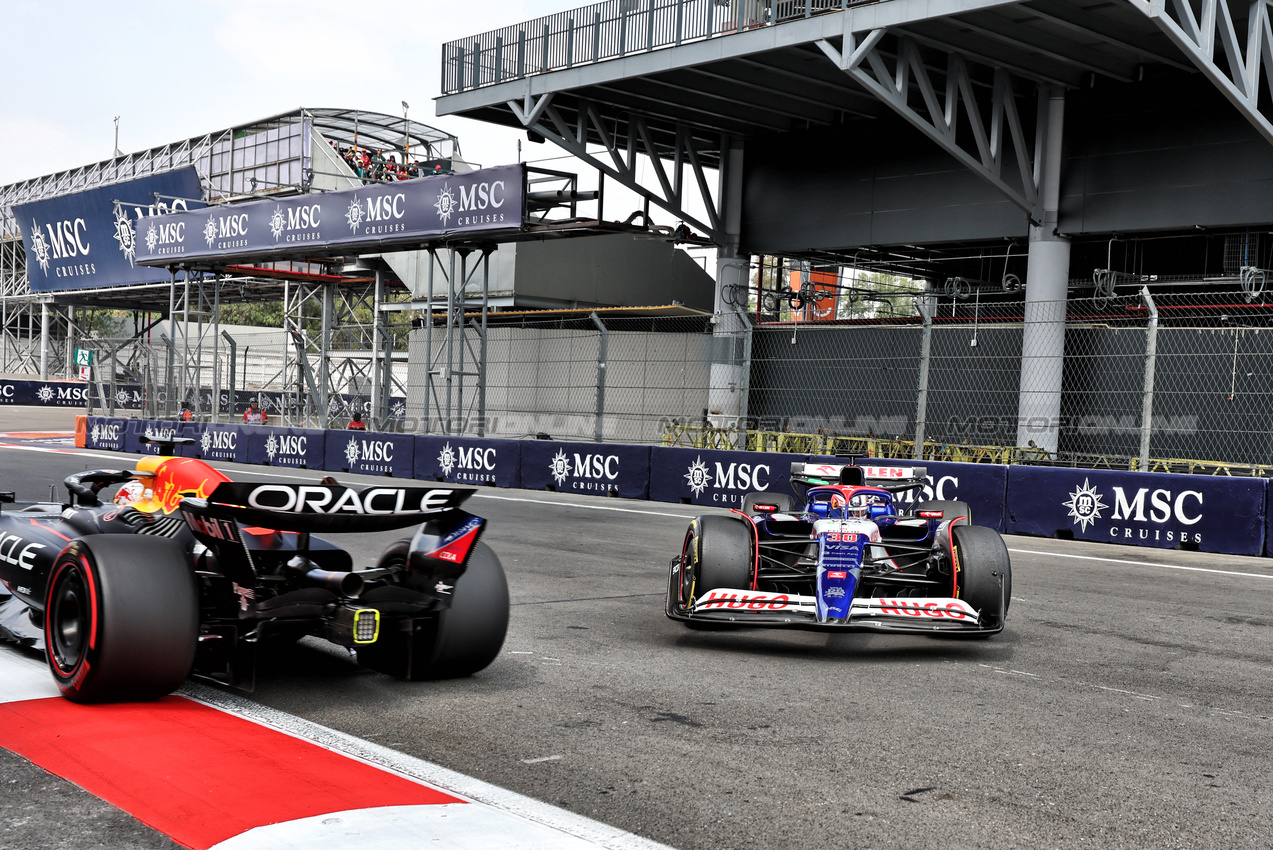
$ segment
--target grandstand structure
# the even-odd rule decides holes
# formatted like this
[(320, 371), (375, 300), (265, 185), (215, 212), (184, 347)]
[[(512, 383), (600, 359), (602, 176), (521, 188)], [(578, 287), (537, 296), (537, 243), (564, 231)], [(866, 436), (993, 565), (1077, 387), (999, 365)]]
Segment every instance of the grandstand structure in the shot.
[[(232, 266), (208, 276), (173, 274), (168, 281), (82, 288), (68, 287), (36, 292), (29, 287), (28, 259), (14, 208), (190, 167), (197, 173), (201, 197), (156, 199), (158, 203), (180, 200), (221, 204), (355, 187), (364, 183), (332, 146), (369, 148), (464, 169), (456, 136), (399, 116), (349, 109), (303, 108), (156, 147), (0, 187), (0, 373), (37, 374), (43, 379), (72, 377), (72, 351), (85, 332), (84, 311), (104, 308), (132, 312), (136, 317), (133, 336), (100, 341), (112, 378), (140, 380), (142, 368), (166, 373), (166, 381), (150, 370), (149, 383), (170, 389), (158, 408), (150, 398), (150, 412), (173, 414), (177, 401), (200, 387), (226, 386), (220, 349), (227, 337), (217, 331), (217, 308), (221, 303), (270, 300), (284, 302), (284, 327), (296, 344), (279, 351), (276, 373), (266, 378), (272, 386), (299, 388), (306, 382), (323, 387), (322, 397), (347, 391), (364, 394), (380, 389), (378, 401), (386, 402), (394, 383), (388, 331), (380, 322), (379, 306), (408, 295), (393, 267), (396, 257), (365, 257), (350, 265), (293, 261)], [(171, 316), (171, 337), (154, 340), (149, 332), (160, 316)], [(219, 397), (213, 393), (203, 414), (219, 415)], [(327, 411), (318, 411), (317, 418), (326, 421)]]
[[(1273, 21), (1268, 3), (1233, 0), (606, 0), (452, 41), (443, 48), (438, 116), (456, 115), (522, 129), (532, 141), (548, 141), (701, 231), (717, 246), (717, 333), (731, 331), (730, 293), (748, 290), (748, 257), (763, 256), (894, 273), (927, 281), (950, 318), (975, 316), (969, 294), (1015, 315), (1014, 444), (1056, 453), (1061, 438), (1067, 354), (1066, 305), (1076, 299), (1130, 299), (1126, 315), (1158, 327), (1154, 298), (1196, 291), (1216, 294), (1189, 321), (1205, 331), (1255, 324), (1273, 262)], [(712, 408), (746, 419), (746, 398), (727, 399), (723, 388), (747, 385), (740, 367), (714, 366)], [(1069, 384), (1070, 414), (1105, 389), (1103, 369), (1086, 389)], [(805, 365), (812, 385), (829, 385), (814, 363)], [(1153, 397), (1153, 373), (1145, 374), (1146, 412)], [(936, 297), (919, 308), (931, 324)], [(921, 413), (915, 450), (925, 441)], [(1231, 372), (1238, 379), (1236, 341)]]

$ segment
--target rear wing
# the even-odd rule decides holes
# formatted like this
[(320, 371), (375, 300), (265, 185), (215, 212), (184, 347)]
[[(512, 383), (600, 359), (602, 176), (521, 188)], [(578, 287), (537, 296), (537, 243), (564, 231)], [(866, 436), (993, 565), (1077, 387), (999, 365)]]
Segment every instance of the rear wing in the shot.
[(854, 463), (837, 464), (792, 462), (790, 479), (793, 485), (815, 486), (832, 484), (873, 486), (891, 492), (900, 492), (924, 486), (926, 482), (926, 468), (917, 466), (901, 466), (870, 464), (859, 465)]
[(197, 512), (234, 520), (247, 525), (283, 531), (340, 533), (380, 531), (419, 525), (457, 508), (475, 492), (475, 488), (453, 487), (372, 487), (357, 489), (335, 484), (302, 485), (248, 482), (222, 482), (206, 500), (184, 499), (183, 508), (192, 507)]

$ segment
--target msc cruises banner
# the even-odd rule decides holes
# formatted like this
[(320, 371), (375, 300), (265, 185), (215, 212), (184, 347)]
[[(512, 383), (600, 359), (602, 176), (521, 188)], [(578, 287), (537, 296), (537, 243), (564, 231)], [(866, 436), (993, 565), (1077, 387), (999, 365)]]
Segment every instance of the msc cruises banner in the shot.
[(442, 175), (321, 193), (217, 207), (150, 218), (137, 233), (137, 261), (150, 266), (209, 259), (266, 258), (296, 253), (297, 249), (371, 249), (435, 236), (521, 228), (524, 219), (525, 169), (521, 164), (484, 169), (464, 174)]
[(166, 281), (170, 278), (165, 270), (138, 266), (141, 235), (145, 228), (144, 221), (161, 214), (203, 207), (201, 183), (194, 167), (190, 167), (59, 197), (13, 207), (23, 237), (30, 290), (51, 291)]

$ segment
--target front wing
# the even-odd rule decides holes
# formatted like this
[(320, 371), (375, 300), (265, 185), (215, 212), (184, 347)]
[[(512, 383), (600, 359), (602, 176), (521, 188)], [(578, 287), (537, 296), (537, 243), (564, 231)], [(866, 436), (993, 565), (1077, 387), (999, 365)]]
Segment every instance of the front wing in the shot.
[(1005, 616), (1005, 602), (1000, 578), (1000, 610), (979, 612), (962, 600), (942, 597), (917, 597), (895, 598), (871, 597), (856, 598), (852, 601), (848, 619), (841, 621), (818, 621), (816, 597), (796, 594), (721, 588), (713, 590), (694, 600), (689, 608), (679, 606), (670, 593), (666, 613), (669, 618), (689, 622), (725, 624), (742, 627), (787, 628), (821, 631), (869, 631), (930, 634), (939, 633), (972, 633), (986, 635), (1002, 632)]

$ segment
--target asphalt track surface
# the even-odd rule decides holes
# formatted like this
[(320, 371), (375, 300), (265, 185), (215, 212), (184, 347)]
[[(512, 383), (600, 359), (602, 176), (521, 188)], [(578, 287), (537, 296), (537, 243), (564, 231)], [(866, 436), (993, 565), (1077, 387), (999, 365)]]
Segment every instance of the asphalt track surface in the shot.
[[(668, 560), (678, 549), (694, 507), (484, 488), (469, 507), (490, 519), (486, 540), (503, 559), (514, 604), (504, 652), (487, 670), (466, 680), (407, 684), (355, 666), (345, 651), (311, 640), (263, 658), (253, 701), (680, 848), (855, 847), (1267, 847), (1273, 844), (1273, 790), (1268, 765), (1273, 746), (1273, 560), (1008, 537), (1015, 577), (1006, 632), (985, 641), (767, 631), (692, 633), (662, 615)], [(114, 808), (0, 750), (0, 847), (165, 847), (173, 844)], [(85, 467), (125, 466), (130, 460), (0, 450), (0, 484), (23, 495), (44, 497), (50, 484)], [(397, 534), (347, 536), (342, 542), (367, 563)], [(254, 468), (224, 466), (245, 480)]]

